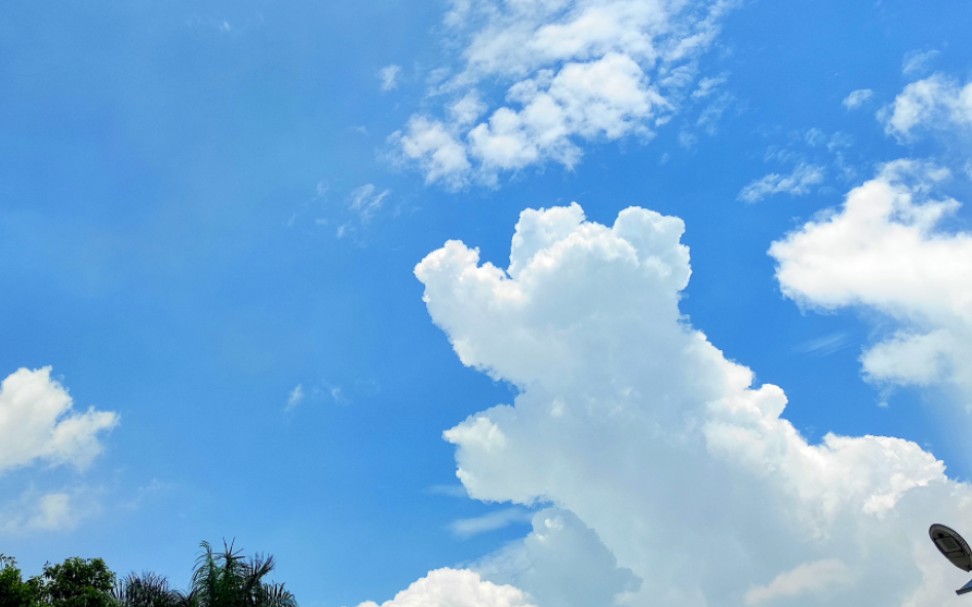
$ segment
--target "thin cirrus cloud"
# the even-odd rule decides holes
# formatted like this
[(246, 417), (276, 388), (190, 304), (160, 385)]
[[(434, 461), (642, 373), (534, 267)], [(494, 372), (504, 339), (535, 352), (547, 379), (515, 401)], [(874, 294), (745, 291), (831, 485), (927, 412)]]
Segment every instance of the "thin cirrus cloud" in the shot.
[(964, 402), (972, 402), (972, 281), (972, 233), (940, 228), (960, 207), (958, 200), (933, 197), (935, 185), (948, 177), (948, 171), (929, 163), (901, 159), (884, 166), (875, 177), (850, 192), (840, 208), (824, 218), (811, 221), (772, 245), (770, 253), (777, 261), (776, 275), (784, 293), (802, 304), (827, 310), (856, 306), (877, 311), (894, 322), (895, 330), (863, 353), (862, 362), (866, 376), (876, 381), (905, 385), (951, 385), (959, 390)]
[(291, 412), (298, 408), (303, 402), (305, 398), (304, 388), (302, 384), (299, 384), (293, 388), (289, 394), (284, 409), (285, 412)]
[[(582, 159), (581, 142), (609, 141), (631, 136), (647, 139), (679, 109), (679, 104), (690, 95), (697, 78), (696, 58), (714, 43), (722, 17), (736, 2), (716, 0), (671, 3), (658, 0), (590, 0), (515, 2), (453, 0), (445, 22), (461, 50), (460, 67), (430, 89), (433, 101), (441, 104), (440, 110), (414, 114), (403, 128), (388, 138), (402, 162), (418, 167), (428, 181), (456, 189), (472, 182), (494, 184), (500, 175), (551, 162), (571, 168)], [(488, 91), (500, 86), (502, 101)]]
[[(480, 578), (517, 587), (534, 603), (589, 607), (593, 595), (599, 604), (662, 604), (670, 606), (772, 604), (779, 599), (798, 606), (889, 604), (932, 607), (945, 603), (951, 593), (935, 548), (915, 534), (932, 519), (972, 526), (972, 487), (946, 477), (943, 463), (913, 442), (893, 437), (829, 435), (812, 445), (782, 416), (788, 399), (778, 386), (753, 384), (753, 371), (728, 359), (680, 314), (679, 300), (690, 274), (688, 249), (681, 243), (682, 220), (634, 207), (621, 212), (611, 227), (587, 221), (577, 205), (522, 213), (515, 231), (507, 270), (480, 261), (478, 251), (456, 240), (431, 253), (415, 268), (431, 318), (446, 333), (462, 363), (521, 389), (514, 401), (474, 414), (444, 435), (457, 448), (458, 476), (473, 499), (526, 505), (551, 504), (554, 509), (536, 514), (532, 533), (477, 565)], [(426, 604), (466, 604), (459, 595)], [(557, 551), (542, 549), (560, 540)], [(562, 592), (567, 580), (574, 593)]]
[(367, 183), (352, 190), (348, 196), (347, 205), (347, 211), (350, 217), (337, 228), (335, 233), (338, 238), (353, 237), (363, 232), (379, 214), (384, 208), (388, 197), (391, 193), (390, 189), (378, 187), (371, 183)]
[(738, 195), (738, 199), (748, 203), (756, 203), (770, 196), (781, 194), (793, 196), (800, 196), (810, 193), (813, 187), (822, 183), (824, 179), (824, 169), (819, 165), (803, 162), (796, 166), (792, 172), (788, 174), (770, 173), (747, 184)]
[(516, 524), (528, 523), (534, 515), (528, 510), (518, 507), (510, 507), (490, 512), (480, 516), (460, 519), (456, 520), (449, 524), (449, 530), (457, 537), (464, 539), (477, 535), (498, 530)]
[(937, 50), (918, 50), (907, 53), (902, 62), (902, 73), (905, 75), (913, 75), (928, 70), (930, 65), (941, 53)]

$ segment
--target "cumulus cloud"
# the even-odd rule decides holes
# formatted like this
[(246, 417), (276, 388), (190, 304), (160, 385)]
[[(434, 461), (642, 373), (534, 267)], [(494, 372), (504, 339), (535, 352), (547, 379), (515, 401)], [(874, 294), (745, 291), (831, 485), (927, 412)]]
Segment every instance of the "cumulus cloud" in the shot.
[(37, 370), (20, 369), (5, 378), (0, 386), (0, 473), (37, 462), (59, 465), (69, 464), (80, 469), (85, 468), (103, 450), (98, 436), (118, 425), (118, 416), (115, 412), (100, 411), (90, 408), (84, 412), (74, 411), (72, 399), (64, 387), (50, 376), (51, 368), (45, 367)]
[[(516, 583), (538, 605), (590, 606), (586, 596), (611, 597), (596, 604), (689, 606), (763, 604), (785, 599), (787, 605), (941, 605), (964, 580), (936, 551), (926, 537), (929, 522), (948, 521), (959, 529), (972, 529), (972, 489), (947, 477), (942, 462), (913, 442), (891, 437), (826, 435), (819, 444), (810, 444), (783, 416), (787, 400), (780, 387), (753, 384), (753, 371), (728, 359), (680, 314), (679, 301), (691, 273), (681, 220), (636, 207), (622, 211), (611, 227), (587, 221), (580, 206), (573, 206), (521, 213), (506, 270), (480, 261), (478, 251), (454, 240), (430, 254), (415, 268), (431, 318), (446, 333), (462, 363), (520, 388), (515, 401), (478, 412), (444, 434), (457, 448), (458, 476), (472, 498), (532, 506), (546, 503), (555, 510), (538, 513), (532, 534), (479, 569), (490, 581)], [(895, 217), (927, 226), (936, 210), (903, 206)], [(469, 597), (487, 583), (470, 577)], [(517, 574), (525, 553), (529, 558), (529, 574)], [(575, 594), (563, 593), (565, 570)], [(543, 549), (561, 538), (557, 551)], [(597, 576), (582, 573), (588, 563)]]
[[(400, 592), (391, 600), (382, 603), (380, 607), (537, 607), (520, 591), (512, 586), (495, 584), (481, 579), (479, 575), (470, 570), (442, 568), (432, 571), (425, 577), (411, 584), (407, 589)], [(378, 603), (367, 601), (357, 607), (378, 607)]]
[(855, 109), (861, 106), (873, 97), (873, 90), (869, 89), (856, 89), (850, 93), (843, 99), (842, 104), (849, 110)]
[(777, 194), (787, 194), (793, 196), (798, 196), (808, 194), (813, 186), (818, 185), (824, 181), (824, 168), (818, 165), (802, 162), (789, 174), (770, 173), (747, 184), (739, 193), (738, 199), (750, 203), (755, 203), (769, 196)]
[[(540, 604), (550, 606), (576, 606), (611, 605), (638, 589), (640, 581), (630, 570), (619, 568), (616, 558), (603, 544), (597, 534), (570, 512), (562, 509), (548, 508), (533, 515), (533, 531), (521, 541), (514, 542), (470, 566), (485, 579), (518, 587), (529, 595), (543, 598)], [(585, 580), (580, 585), (576, 580)]]
[(799, 565), (793, 570), (782, 573), (766, 586), (755, 586), (746, 592), (744, 599), (746, 605), (755, 605), (786, 598), (796, 597), (807, 592), (811, 592), (820, 587), (838, 587), (847, 583), (851, 578), (851, 573), (849, 567), (838, 559), (827, 559)]
[(966, 132), (972, 127), (972, 81), (963, 85), (951, 78), (942, 74), (935, 74), (927, 78), (910, 83), (904, 89), (896, 98), (891, 106), (883, 109), (879, 116), (883, 119), (886, 132), (894, 136), (902, 142), (911, 139), (920, 131), (927, 130), (941, 132), (955, 130)]
[(828, 309), (856, 306), (876, 310), (896, 322), (897, 331), (865, 352), (862, 359), (865, 372), (872, 379), (900, 384), (927, 385), (949, 384), (960, 389), (966, 403), (972, 402), (972, 233), (941, 229), (942, 222), (958, 210), (959, 202), (951, 198), (933, 198), (934, 185), (947, 177), (947, 171), (923, 162), (904, 160), (888, 163), (874, 178), (851, 191), (841, 208), (818, 220), (814, 220), (772, 245), (769, 253), (777, 260), (777, 277), (784, 294), (806, 305)]
[[(656, 127), (668, 120), (684, 99), (702, 98), (721, 81), (714, 77), (698, 81), (696, 60), (714, 41), (723, 15), (736, 2), (725, 0), (696, 0), (681, 2), (630, 0), (563, 0), (523, 2), (453, 0), (445, 21), (462, 53), (460, 67), (432, 88), (433, 98), (443, 100), (443, 111), (416, 114), (390, 140), (405, 162), (418, 166), (428, 181), (458, 188), (472, 180), (491, 183), (501, 174), (552, 161), (571, 168), (581, 159), (580, 143), (615, 140), (629, 136), (650, 138)], [(482, 92), (498, 86), (506, 92), (503, 101), (490, 98)]]

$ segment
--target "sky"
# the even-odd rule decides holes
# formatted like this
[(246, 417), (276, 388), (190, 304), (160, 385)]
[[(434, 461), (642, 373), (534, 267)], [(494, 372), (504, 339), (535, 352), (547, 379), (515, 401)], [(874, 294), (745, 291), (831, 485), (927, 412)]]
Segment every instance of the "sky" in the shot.
[(968, 580), (937, 553), (926, 532), (935, 521), (972, 535), (972, 57), (967, 2), (795, 0), (391, 0), (42, 3), (12, 0), (0, 20), (0, 550), (30, 575), (69, 556), (102, 557), (116, 573), (155, 571), (185, 589), (202, 540), (275, 555), (275, 574), (306, 607), (470, 607), (959, 605), (953, 591)]

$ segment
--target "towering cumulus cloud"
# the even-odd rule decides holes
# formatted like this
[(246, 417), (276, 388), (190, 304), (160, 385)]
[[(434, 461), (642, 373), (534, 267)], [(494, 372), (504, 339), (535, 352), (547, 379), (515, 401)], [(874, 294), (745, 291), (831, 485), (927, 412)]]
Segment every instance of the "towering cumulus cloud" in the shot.
[(657, 126), (668, 120), (697, 80), (697, 57), (713, 42), (724, 12), (737, 2), (724, 0), (545, 0), (539, 1), (453, 0), (445, 22), (452, 38), (450, 47), (462, 49), (456, 65), (440, 71), (448, 75), (431, 89), (431, 98), (442, 102), (441, 109), (413, 115), (403, 130), (392, 135), (392, 141), (404, 161), (417, 165), (429, 181), (457, 187), (470, 181), (493, 182), (501, 172), (515, 171), (531, 165), (555, 162), (571, 167), (581, 158), (580, 142), (618, 139), (630, 135), (649, 138)]
[[(457, 449), (458, 475), (472, 498), (540, 506), (531, 535), (476, 564), (477, 572), (493, 583), (518, 587), (539, 607), (603, 604), (680, 607), (754, 605), (941, 605), (964, 578), (936, 553), (925, 532), (935, 519), (972, 529), (972, 490), (946, 477), (943, 464), (914, 443), (892, 437), (827, 435), (820, 444), (809, 444), (782, 415), (787, 397), (776, 385), (754, 386), (751, 370), (729, 360), (679, 313), (679, 298), (690, 277), (688, 249), (680, 243), (683, 221), (639, 208), (624, 209), (610, 227), (587, 221), (579, 205), (521, 213), (506, 271), (480, 260), (476, 250), (451, 240), (415, 267), (431, 317), (446, 333), (463, 363), (520, 388), (515, 401), (473, 415), (444, 435)], [(467, 604), (443, 599), (437, 605)]]

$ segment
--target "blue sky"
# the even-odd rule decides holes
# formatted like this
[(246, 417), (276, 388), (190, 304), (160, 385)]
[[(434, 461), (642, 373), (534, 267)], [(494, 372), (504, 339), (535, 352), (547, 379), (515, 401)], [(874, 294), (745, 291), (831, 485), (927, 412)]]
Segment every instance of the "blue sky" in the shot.
[[(71, 555), (104, 557), (117, 572), (153, 570), (184, 586), (200, 541), (225, 539), (278, 557), (278, 573), (304, 605), (645, 605), (701, 605), (952, 604), (962, 579), (923, 537), (931, 521), (972, 530), (972, 453), (967, 444), (972, 398), (972, 163), (972, 47), (966, 3), (794, 1), (476, 0), (270, 3), (242, 2), (9, 3), (0, 24), (0, 379), (0, 548), (30, 573)], [(698, 560), (692, 542), (713, 541), (713, 557)]]

